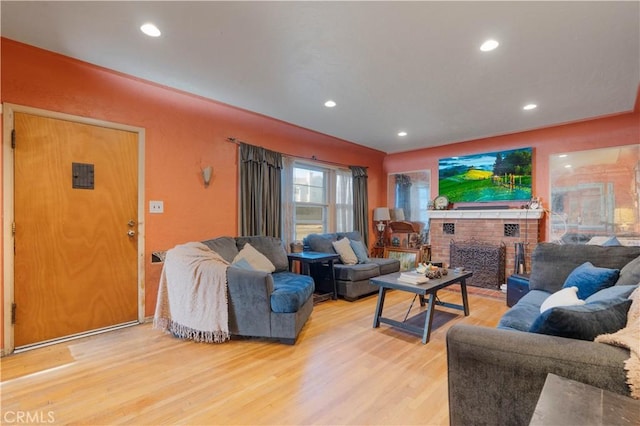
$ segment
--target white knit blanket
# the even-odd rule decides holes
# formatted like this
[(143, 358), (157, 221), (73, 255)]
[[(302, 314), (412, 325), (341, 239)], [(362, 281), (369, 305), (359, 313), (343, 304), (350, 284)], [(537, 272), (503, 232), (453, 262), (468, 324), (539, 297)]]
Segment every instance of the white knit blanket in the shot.
[(158, 295), (154, 319), (154, 327), (181, 338), (193, 340), (197, 342), (220, 343), (229, 339), (226, 270), (229, 263), (202, 243), (192, 242), (177, 246), (167, 251), (159, 285)]
[(597, 336), (595, 342), (605, 343), (626, 348), (630, 350), (630, 358), (626, 360), (624, 366), (627, 373), (627, 384), (629, 385), (631, 396), (635, 399), (640, 399), (640, 286), (629, 297), (632, 301), (628, 314), (626, 327), (613, 334), (605, 334)]

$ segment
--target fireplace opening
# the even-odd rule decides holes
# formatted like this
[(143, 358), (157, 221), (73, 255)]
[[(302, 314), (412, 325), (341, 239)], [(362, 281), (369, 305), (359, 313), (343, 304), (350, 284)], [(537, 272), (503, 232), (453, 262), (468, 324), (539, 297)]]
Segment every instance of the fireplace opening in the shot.
[(505, 270), (506, 246), (504, 243), (494, 244), (474, 240), (457, 242), (451, 239), (450, 244), (450, 263), (451, 267), (463, 267), (473, 272), (472, 278), (466, 281), (469, 284), (478, 287), (493, 289), (499, 289), (501, 284), (505, 283)]

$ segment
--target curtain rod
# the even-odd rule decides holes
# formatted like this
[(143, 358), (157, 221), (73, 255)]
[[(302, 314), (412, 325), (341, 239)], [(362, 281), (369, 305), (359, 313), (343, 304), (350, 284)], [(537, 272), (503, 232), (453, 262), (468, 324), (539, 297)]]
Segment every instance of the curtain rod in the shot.
[[(286, 156), (303, 160), (310, 160), (330, 165), (346, 167), (350, 166), (344, 164), (330, 161), (317, 159), (315, 155), (312, 155), (310, 158), (283, 153), (281, 154)], [(245, 141), (239, 140), (234, 137), (226, 137), (226, 141), (239, 145), (242, 143), (249, 145), (254, 145)], [(361, 167), (367, 169), (367, 166), (356, 166)], [(267, 149), (262, 147), (260, 148)]]

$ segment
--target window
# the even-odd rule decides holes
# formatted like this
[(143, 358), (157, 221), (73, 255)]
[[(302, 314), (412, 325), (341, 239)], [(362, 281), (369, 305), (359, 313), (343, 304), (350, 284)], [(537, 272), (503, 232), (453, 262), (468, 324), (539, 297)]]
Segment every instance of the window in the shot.
[(306, 236), (313, 233), (321, 233), (353, 230), (353, 210), (352, 177), (350, 170), (337, 169), (322, 167), (310, 164), (295, 162), (293, 166), (293, 214), (294, 240), (301, 240)]

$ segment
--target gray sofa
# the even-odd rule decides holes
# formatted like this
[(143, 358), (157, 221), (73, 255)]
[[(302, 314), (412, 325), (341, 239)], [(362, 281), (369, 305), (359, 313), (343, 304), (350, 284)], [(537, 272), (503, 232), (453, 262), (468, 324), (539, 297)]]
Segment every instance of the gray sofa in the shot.
[(231, 263), (247, 242), (269, 259), (276, 269), (273, 273), (250, 270), (232, 266), (227, 269), (229, 322), (229, 330), (232, 335), (273, 338), (288, 344), (294, 344), (300, 332), (313, 310), (314, 280), (310, 277), (289, 272), (287, 256), (282, 241), (278, 238), (259, 236), (248, 236), (244, 237), (220, 237), (202, 242)]
[(587, 261), (598, 267), (621, 269), (614, 287), (599, 292), (590, 297), (597, 299), (599, 295), (608, 294), (623, 298), (621, 303), (631, 303), (625, 299), (640, 281), (640, 247), (607, 247), (569, 244), (565, 246), (541, 242), (532, 253), (532, 266), (529, 292), (503, 316), (497, 328), (491, 328), (459, 324), (451, 327), (447, 334), (447, 349), (450, 425), (522, 425), (529, 424), (547, 375), (551, 373), (623, 395), (629, 395), (623, 362), (630, 357), (629, 350), (591, 341), (534, 333), (528, 331), (540, 314), (541, 302), (561, 288), (572, 271)]
[[(338, 295), (349, 301), (353, 301), (363, 296), (377, 292), (379, 288), (371, 284), (368, 279), (399, 271), (400, 263), (397, 259), (369, 258), (365, 262), (347, 266), (339, 261), (334, 264), (334, 273)], [(345, 237), (351, 240), (362, 241), (361, 233), (356, 231), (343, 233), (309, 234), (303, 241), (303, 250), (336, 254), (332, 243)], [(328, 272), (322, 265), (315, 265), (312, 269), (312, 274), (316, 279), (316, 284), (321, 288), (326, 282), (324, 278)], [(323, 290), (331, 291), (328, 287)]]

